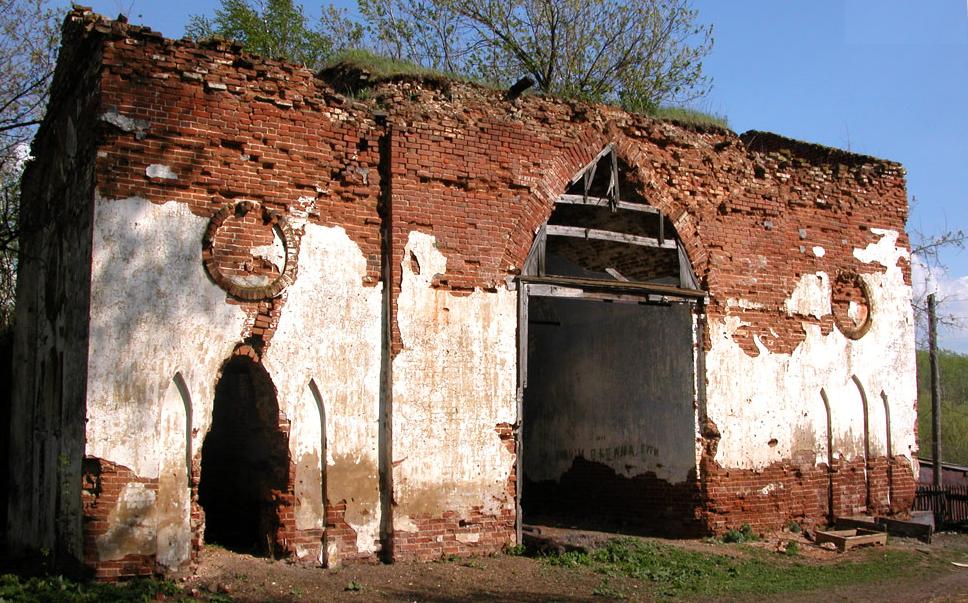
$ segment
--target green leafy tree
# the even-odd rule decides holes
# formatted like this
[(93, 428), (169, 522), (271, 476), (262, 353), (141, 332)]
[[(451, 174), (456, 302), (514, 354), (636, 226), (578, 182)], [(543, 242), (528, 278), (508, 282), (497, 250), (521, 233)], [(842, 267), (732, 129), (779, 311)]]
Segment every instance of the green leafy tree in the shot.
[[(941, 380), (941, 452), (944, 461), (968, 466), (968, 356), (947, 351), (939, 350), (939, 372)], [(930, 377), (928, 352), (920, 349), (917, 353), (918, 393), (918, 426), (921, 452), (920, 457), (931, 457), (932, 412), (930, 400)]]
[(375, 48), (396, 58), (413, 61), (427, 67), (471, 75), (497, 83), (508, 84), (527, 74), (542, 91), (567, 97), (618, 103), (633, 111), (650, 111), (663, 104), (687, 102), (707, 94), (710, 83), (702, 71), (702, 60), (713, 48), (712, 27), (697, 24), (697, 12), (684, 0), (359, 0), (360, 10)]
[(320, 68), (334, 52), (358, 45), (363, 35), (362, 27), (348, 19), (343, 11), (330, 5), (324, 8), (320, 19), (314, 26), (307, 18), (301, 5), (294, 4), (293, 0), (222, 0), (213, 18), (198, 15), (192, 16), (186, 29), (186, 35), (196, 39), (204, 39), (216, 37), (237, 41), (250, 51), (266, 57), (281, 59), (305, 65), (311, 68)]
[(0, 331), (9, 326), (13, 315), (15, 292), (19, 229), (20, 179), (24, 162), (29, 154), (29, 143), (45, 111), (57, 50), (59, 16), (50, 6), (48, 0), (0, 0), (0, 80)]

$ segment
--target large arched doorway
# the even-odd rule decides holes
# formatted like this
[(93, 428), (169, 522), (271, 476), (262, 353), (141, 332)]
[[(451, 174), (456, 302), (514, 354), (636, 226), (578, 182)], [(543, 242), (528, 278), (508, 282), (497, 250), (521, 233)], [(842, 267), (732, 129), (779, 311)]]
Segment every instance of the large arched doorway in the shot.
[(564, 526), (642, 533), (689, 536), (702, 528), (696, 520), (699, 490), (696, 444), (697, 415), (704, 404), (699, 388), (704, 296), (673, 223), (625, 178), (629, 170), (610, 144), (573, 178), (538, 234), (522, 271), (519, 304), (519, 372), (522, 445), (519, 456), (521, 520), (526, 524)]
[(205, 540), (233, 550), (260, 555), (272, 555), (281, 551), (277, 538), (279, 523), (279, 510), (284, 494), (288, 492), (289, 460), (287, 431), (280, 427), (280, 415), (274, 387), (265, 368), (244, 356), (237, 356), (226, 362), (216, 388), (211, 429), (205, 439), (202, 450), (199, 502), (206, 514)]

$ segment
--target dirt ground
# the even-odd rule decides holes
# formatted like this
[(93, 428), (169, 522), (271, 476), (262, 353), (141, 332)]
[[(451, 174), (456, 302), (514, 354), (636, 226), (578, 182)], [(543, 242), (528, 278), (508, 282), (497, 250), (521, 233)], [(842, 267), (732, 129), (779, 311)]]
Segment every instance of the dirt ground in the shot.
[[(423, 563), (400, 563), (389, 565), (353, 565), (332, 569), (315, 568), (234, 553), (215, 547), (207, 547), (194, 573), (181, 579), (181, 585), (194, 594), (220, 593), (241, 602), (380, 601), (488, 602), (607, 601), (611, 598), (595, 594), (602, 583), (602, 575), (587, 567), (557, 567), (535, 558), (504, 555)], [(771, 597), (753, 596), (719, 600), (740, 601), (876, 601), (885, 603), (919, 601), (936, 603), (962, 601), (968, 603), (968, 568), (954, 566), (951, 561), (968, 563), (968, 534), (938, 534), (931, 545), (907, 539), (893, 539), (887, 548), (917, 552), (917, 569), (905, 577), (848, 585), (820, 591), (800, 591)], [(804, 563), (835, 564), (844, 559), (873, 553), (857, 550), (842, 554), (817, 547), (798, 534), (780, 533), (746, 545), (777, 550), (792, 538), (800, 542), (800, 557)], [(650, 582), (612, 577), (609, 583), (632, 601), (655, 601)], [(738, 554), (737, 546), (699, 540), (661, 541), (705, 553)], [(613, 536), (586, 532), (574, 536), (581, 544), (592, 545)]]

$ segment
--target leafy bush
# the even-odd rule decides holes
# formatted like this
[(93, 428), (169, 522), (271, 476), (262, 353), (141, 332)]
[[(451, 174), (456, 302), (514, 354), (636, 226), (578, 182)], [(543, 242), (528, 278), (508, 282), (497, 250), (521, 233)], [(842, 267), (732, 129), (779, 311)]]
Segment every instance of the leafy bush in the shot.
[(748, 523), (743, 523), (739, 530), (734, 529), (730, 530), (723, 535), (722, 541), (726, 543), (740, 543), (757, 541), (759, 538), (753, 531), (751, 527)]

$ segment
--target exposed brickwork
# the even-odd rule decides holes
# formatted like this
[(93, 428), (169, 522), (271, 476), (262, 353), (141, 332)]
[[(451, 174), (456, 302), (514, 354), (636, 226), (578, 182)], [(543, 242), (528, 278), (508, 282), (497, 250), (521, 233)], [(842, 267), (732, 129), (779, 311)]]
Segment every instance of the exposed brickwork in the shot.
[[(285, 217), (278, 212), (269, 210), (252, 201), (242, 201), (227, 204), (212, 217), (202, 242), (202, 258), (209, 276), (220, 286), (236, 298), (247, 300), (260, 300), (274, 298), (296, 279), (298, 240)], [(271, 257), (275, 251), (282, 257)]]
[(868, 513), (903, 513), (910, 510), (915, 492), (915, 482), (910, 464), (903, 456), (892, 460), (885, 457), (872, 458), (867, 472), (870, 482), (870, 506), (868, 500), (864, 459), (835, 460), (832, 472), (824, 465), (795, 465), (791, 463), (776, 463), (760, 471), (725, 469), (704, 463), (703, 493), (705, 522), (710, 532), (721, 533), (748, 523), (757, 531), (779, 529), (793, 519), (807, 526), (824, 525), (831, 515), (830, 502), (834, 517)]
[(157, 571), (153, 554), (129, 554), (117, 559), (106, 560), (100, 559), (97, 541), (110, 530), (109, 516), (117, 505), (119, 495), (128, 483), (143, 483), (146, 489), (157, 493), (158, 485), (157, 479), (148, 479), (137, 476), (126, 467), (92, 457), (85, 457), (83, 467), (81, 496), (82, 500), (84, 531), (84, 561), (87, 566), (94, 569), (96, 579), (112, 581), (127, 577), (151, 575)]
[[(147, 29), (99, 21), (95, 14), (75, 12), (68, 22), (68, 29), (83, 27), (102, 40), (103, 53), (100, 86), (99, 152), (96, 170), (96, 186), (102, 198), (142, 197), (157, 203), (175, 201), (186, 205), (195, 215), (212, 218), (239, 200), (255, 201), (294, 231), (291, 236), (299, 240), (302, 221), (343, 228), (360, 247), (369, 262), (365, 284), (372, 285), (379, 281), (380, 261), (378, 142), (381, 132), (363, 106), (352, 106), (303, 68), (253, 57), (228, 43), (215, 43), (203, 47), (187, 41), (170, 41)], [(271, 337), (270, 319), (262, 314), (263, 298), (278, 295), (284, 282), (260, 292), (247, 292), (234, 283), (225, 288), (254, 316), (241, 340), (255, 336), (267, 343)], [(239, 243), (264, 244), (266, 226), (253, 219), (234, 226)], [(292, 249), (289, 258), (294, 262), (298, 249)]]
[(445, 512), (440, 516), (416, 515), (410, 517), (416, 527), (416, 531), (395, 531), (393, 538), (393, 561), (408, 560), (428, 561), (449, 555), (459, 555), (463, 556), (489, 554), (501, 550), (515, 541), (515, 518), (513, 509), (505, 509), (497, 516), (487, 513), (480, 507), (473, 507), (469, 513)]

